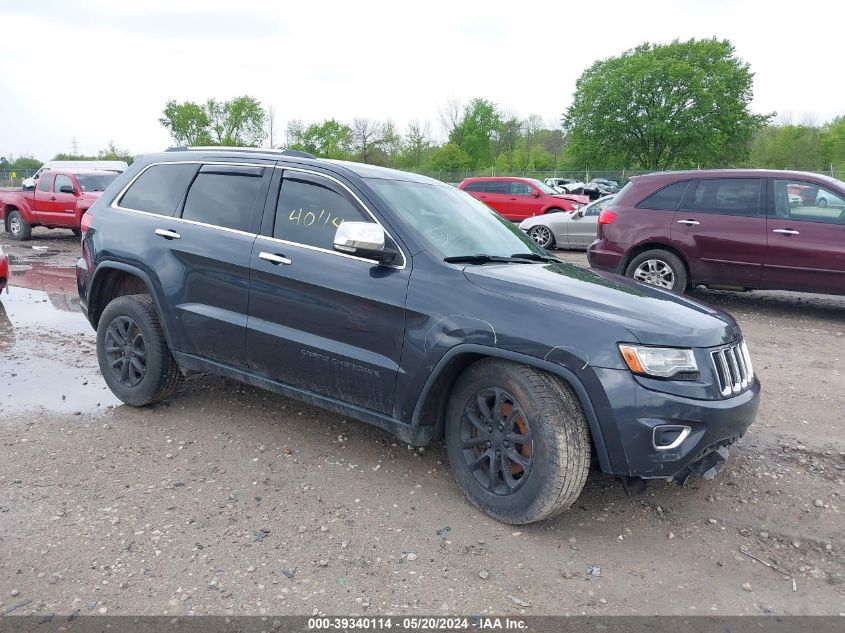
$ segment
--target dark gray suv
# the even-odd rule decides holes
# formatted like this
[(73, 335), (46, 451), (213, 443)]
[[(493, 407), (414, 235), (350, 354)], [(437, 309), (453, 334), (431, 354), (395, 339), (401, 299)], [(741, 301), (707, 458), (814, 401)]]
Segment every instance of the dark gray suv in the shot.
[(77, 282), (82, 306), (97, 333), (99, 363), (108, 386), (125, 403), (139, 407), (170, 397), (183, 374), (210, 372), (248, 383), (379, 426), (414, 446), (444, 439), (457, 482), (475, 506), (503, 521), (522, 524), (542, 519), (570, 506), (583, 488), (592, 459), (602, 471), (619, 476), (630, 487), (650, 479), (682, 481), (693, 475), (712, 476), (757, 413), (759, 388), (742, 334), (732, 317), (699, 303), (607, 273), (595, 272), (557, 261), (511, 224), (464, 192), (428, 178), (368, 165), (316, 159), (294, 151), (183, 149), (139, 158), (103, 195), (85, 216)]

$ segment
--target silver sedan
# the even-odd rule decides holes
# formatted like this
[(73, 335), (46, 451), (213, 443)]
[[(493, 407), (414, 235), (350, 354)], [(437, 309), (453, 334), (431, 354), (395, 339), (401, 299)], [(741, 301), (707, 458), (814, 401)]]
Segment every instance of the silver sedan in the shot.
[(598, 217), (602, 209), (610, 203), (614, 196), (610, 195), (598, 199), (586, 206), (574, 212), (556, 212), (530, 217), (520, 223), (519, 228), (526, 232), (539, 245), (547, 249), (557, 248), (576, 249), (586, 249), (592, 241), (596, 238)]

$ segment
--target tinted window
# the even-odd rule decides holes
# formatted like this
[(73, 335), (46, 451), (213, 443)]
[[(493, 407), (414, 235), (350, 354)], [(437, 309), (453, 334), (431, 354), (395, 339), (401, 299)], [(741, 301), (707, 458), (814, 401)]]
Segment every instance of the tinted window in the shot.
[(62, 186), (69, 186), (73, 189), (73, 181), (68, 176), (61, 174), (57, 174), (54, 181), (53, 190), (55, 192), (60, 192)]
[(199, 166), (195, 164), (164, 164), (153, 166), (145, 170), (124, 195), (120, 201), (120, 206), (131, 209), (164, 215), (172, 215), (176, 210), (183, 197), (188, 185)]
[(845, 224), (845, 195), (830, 189), (809, 181), (774, 179), (773, 211), (776, 217), (784, 219), (809, 221), (833, 224)]
[(612, 202), (613, 198), (609, 197), (607, 198), (601, 199), (589, 205), (584, 211), (583, 216), (598, 216), (603, 209)]
[(487, 181), (485, 184), (485, 190), (487, 193), (508, 194), (510, 193), (510, 183), (507, 181)]
[(758, 214), (761, 190), (761, 180), (754, 178), (748, 179), (704, 179), (697, 181), (684, 200), (683, 208), (690, 211), (733, 215), (752, 216)]
[(662, 210), (676, 210), (687, 188), (689, 181), (680, 181), (672, 184), (663, 188), (652, 194), (636, 205), (639, 208), (644, 208)]
[(206, 166), (202, 168), (191, 185), (186, 198), (182, 218), (243, 231), (249, 231), (256, 198), (261, 189), (263, 169), (246, 167), (233, 172), (230, 168), (223, 168)]
[(533, 190), (531, 186), (526, 183), (519, 182), (511, 182), (511, 189), (510, 193), (513, 195), (529, 196), (532, 195)]
[(50, 192), (50, 185), (52, 177), (52, 174), (45, 172), (43, 172), (38, 181), (38, 189), (43, 192)]
[(276, 238), (326, 249), (333, 250), (334, 237), (337, 229), (344, 221), (357, 221), (372, 222), (371, 218), (364, 213), (329, 181), (320, 177), (304, 176), (300, 177), (286, 177), (282, 184), (275, 218), (273, 236)]
[(472, 182), (467, 185), (463, 190), (470, 192), (482, 192), (484, 189), (484, 182)]

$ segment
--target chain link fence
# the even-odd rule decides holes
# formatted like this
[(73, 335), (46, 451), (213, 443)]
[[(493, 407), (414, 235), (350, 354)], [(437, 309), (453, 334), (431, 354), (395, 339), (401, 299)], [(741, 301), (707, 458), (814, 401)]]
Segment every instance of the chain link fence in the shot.
[(33, 176), (37, 170), (35, 169), (17, 169), (15, 170), (0, 170), (0, 187), (5, 188), (20, 188), (22, 181)]

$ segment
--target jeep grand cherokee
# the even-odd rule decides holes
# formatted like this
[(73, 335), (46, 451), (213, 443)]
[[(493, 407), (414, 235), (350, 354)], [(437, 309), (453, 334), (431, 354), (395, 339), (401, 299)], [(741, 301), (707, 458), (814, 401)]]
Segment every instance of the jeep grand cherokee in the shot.
[(184, 374), (210, 371), (376, 425), (417, 447), (444, 438), (456, 480), (472, 503), (502, 521), (528, 524), (571, 506), (585, 483), (592, 455), (600, 468), (631, 484), (650, 479), (682, 481), (693, 475), (712, 476), (755, 416), (760, 388), (742, 334), (732, 317), (699, 303), (613, 274), (591, 271), (558, 261), (507, 221), (464, 192), (428, 178), (374, 166), (318, 159), (295, 152), (184, 149), (139, 158), (94, 205), (83, 221), (83, 255), (77, 267), (81, 305), (97, 334), (98, 361), (109, 388), (127, 405), (145, 406), (170, 396)]

